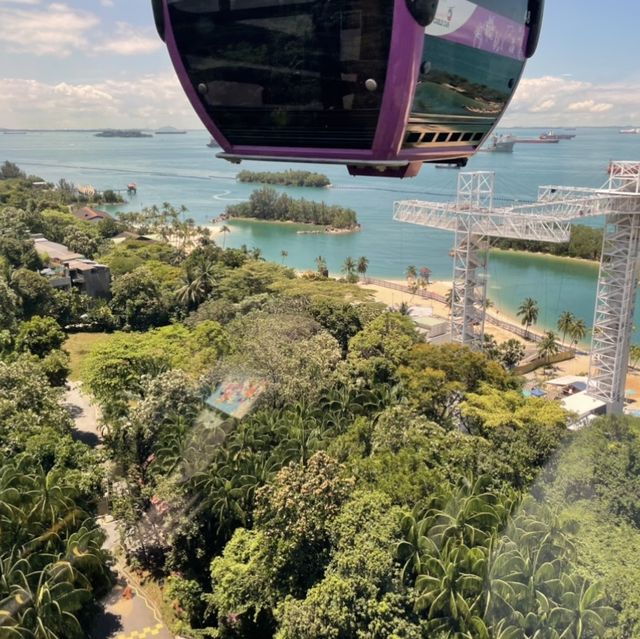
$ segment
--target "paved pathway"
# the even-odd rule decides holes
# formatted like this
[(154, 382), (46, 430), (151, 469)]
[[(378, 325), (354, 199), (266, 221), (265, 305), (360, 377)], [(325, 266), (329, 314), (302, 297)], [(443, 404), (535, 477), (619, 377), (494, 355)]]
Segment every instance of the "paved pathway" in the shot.
[(98, 426), (100, 421), (101, 415), (99, 407), (93, 403), (90, 397), (82, 391), (82, 386), (81, 382), (69, 382), (68, 387), (64, 399), (64, 405), (70, 413), (74, 421), (74, 428), (73, 437), (92, 447), (101, 445), (102, 441), (101, 433)]
[[(106, 598), (101, 602), (102, 610), (94, 619), (93, 627), (90, 633), (91, 639), (149, 639), (153, 637), (160, 639), (175, 639), (173, 635), (164, 624), (160, 615), (154, 604), (146, 597), (143, 590), (128, 572), (122, 562), (118, 561), (115, 567), (118, 574), (118, 582)], [(115, 522), (112, 517), (108, 516), (98, 518), (99, 523), (106, 532), (105, 548), (114, 552), (119, 543), (119, 539)]]
[[(118, 575), (118, 581), (112, 590), (100, 603), (100, 609), (93, 619), (93, 624), (88, 634), (91, 639), (174, 639), (174, 636), (163, 623), (160, 614), (149, 600), (122, 563), (118, 562), (115, 568)], [(101, 416), (99, 407), (92, 403), (91, 398), (82, 391), (81, 382), (70, 382), (64, 398), (64, 405), (69, 411), (74, 421), (73, 437), (93, 447), (102, 446), (102, 439), (99, 426)], [(114, 552), (119, 542), (119, 538), (113, 518), (109, 515), (98, 518), (98, 522), (106, 532), (105, 548)]]

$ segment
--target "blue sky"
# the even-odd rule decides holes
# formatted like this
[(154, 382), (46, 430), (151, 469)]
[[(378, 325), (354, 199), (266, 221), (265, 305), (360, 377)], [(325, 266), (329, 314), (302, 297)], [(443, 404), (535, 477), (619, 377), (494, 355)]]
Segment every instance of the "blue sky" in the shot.
[[(149, 0), (0, 0), (0, 127), (42, 127), (159, 126), (170, 123), (184, 127), (200, 127), (175, 78), (166, 51), (156, 35)], [(538, 53), (528, 66), (522, 84), (504, 121), (505, 125), (579, 125), (640, 124), (640, 37), (640, 3), (636, 0), (547, 0), (544, 28)]]

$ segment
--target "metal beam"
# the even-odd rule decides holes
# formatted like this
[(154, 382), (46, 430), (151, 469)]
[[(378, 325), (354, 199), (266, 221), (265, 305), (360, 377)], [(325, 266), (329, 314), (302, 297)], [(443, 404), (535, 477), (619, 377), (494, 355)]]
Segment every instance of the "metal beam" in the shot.
[(607, 217), (604, 232), (602, 256), (598, 284), (590, 360), (588, 388), (588, 394), (605, 402), (608, 406), (608, 412), (621, 413), (624, 405), (625, 390), (638, 280), (638, 253), (640, 246), (640, 214), (615, 214)]
[(620, 412), (623, 406), (638, 275), (640, 243), (640, 162), (611, 162), (608, 182), (600, 189), (559, 186), (540, 186), (537, 203), (497, 208), (493, 206), (494, 174), (489, 172), (463, 173), (459, 174), (457, 198), (455, 203), (404, 201), (394, 203), (394, 220), (455, 232), (452, 304), (452, 339), (476, 348), (483, 347), (486, 298), (486, 275), (488, 239), (494, 237), (563, 243), (570, 239), (571, 221), (588, 217), (605, 216), (606, 220), (594, 324), (588, 387), (588, 393), (607, 403), (609, 412)]

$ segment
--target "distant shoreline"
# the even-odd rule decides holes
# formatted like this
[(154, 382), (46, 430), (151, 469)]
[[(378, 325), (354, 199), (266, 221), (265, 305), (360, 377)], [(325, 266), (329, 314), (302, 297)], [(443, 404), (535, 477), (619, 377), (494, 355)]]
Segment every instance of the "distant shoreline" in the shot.
[(273, 225), (295, 225), (300, 226), (299, 234), (322, 234), (339, 235), (360, 232), (363, 227), (359, 224), (355, 227), (346, 228), (344, 229), (310, 223), (300, 222), (292, 220), (268, 220), (250, 217), (229, 217), (228, 219), (219, 221), (222, 223), (227, 222), (244, 222)]
[(523, 255), (540, 259), (551, 259), (570, 262), (587, 265), (598, 269), (601, 261), (569, 256), (563, 256), (545, 252), (536, 252), (519, 249), (505, 249), (492, 247), (489, 253), (514, 254)]

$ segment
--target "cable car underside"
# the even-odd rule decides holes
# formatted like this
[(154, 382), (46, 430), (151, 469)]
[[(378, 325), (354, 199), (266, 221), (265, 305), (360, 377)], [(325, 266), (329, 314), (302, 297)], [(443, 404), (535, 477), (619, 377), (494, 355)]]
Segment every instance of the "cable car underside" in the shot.
[(527, 58), (536, 50), (545, 0), (281, 0), (152, 0), (157, 29), (167, 46), (178, 77), (197, 114), (222, 149), (218, 156), (235, 163), (245, 160), (346, 164), (351, 175), (414, 177), (424, 162), (452, 163), (463, 167), (498, 123), (518, 85)]

